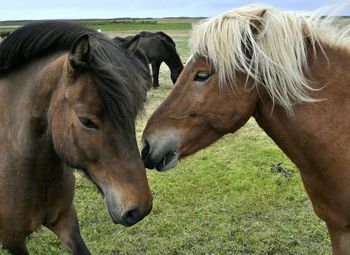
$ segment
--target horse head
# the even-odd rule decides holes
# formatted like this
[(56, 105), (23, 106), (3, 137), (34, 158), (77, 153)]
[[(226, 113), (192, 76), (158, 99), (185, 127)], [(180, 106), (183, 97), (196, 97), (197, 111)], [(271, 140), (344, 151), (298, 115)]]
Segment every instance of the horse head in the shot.
[[(257, 93), (253, 90), (248, 93), (243, 85), (232, 90), (232, 85), (226, 84), (222, 87), (218, 86), (219, 82), (218, 74), (212, 68), (206, 58), (202, 57), (194, 57), (186, 65), (180, 77), (171, 93), (156, 110), (149, 119), (143, 134), (143, 144), (142, 155), (146, 168), (155, 168), (160, 171), (164, 171), (174, 167), (180, 158), (190, 155), (199, 150), (211, 144), (227, 133), (235, 131), (245, 123), (253, 113), (257, 100)], [(240, 74), (237, 78), (237, 83), (245, 84), (247, 80), (246, 75)]]
[(82, 169), (104, 195), (106, 204), (113, 221), (127, 226), (135, 224), (150, 212), (152, 201), (151, 193), (148, 185), (144, 167), (137, 148), (134, 123), (137, 110), (143, 102), (146, 93), (144, 89), (135, 89), (131, 91), (123, 81), (123, 74), (115, 72), (113, 67), (116, 48), (112, 47), (109, 52), (99, 52), (104, 47), (96, 47), (96, 40), (84, 34), (76, 40), (69, 54), (62, 57), (64, 77), (60, 79), (57, 91), (54, 95), (50, 108), (51, 125), (54, 148), (61, 159), (68, 165), (75, 168)]

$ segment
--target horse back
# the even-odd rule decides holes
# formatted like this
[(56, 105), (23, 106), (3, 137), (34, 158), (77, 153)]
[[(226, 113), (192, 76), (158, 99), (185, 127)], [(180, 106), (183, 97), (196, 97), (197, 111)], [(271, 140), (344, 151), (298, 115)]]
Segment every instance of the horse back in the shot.
[(138, 48), (150, 61), (155, 60), (162, 62), (166, 59), (170, 58), (172, 55), (162, 41), (162, 40), (156, 37), (146, 37), (148, 38), (141, 37), (138, 46)]

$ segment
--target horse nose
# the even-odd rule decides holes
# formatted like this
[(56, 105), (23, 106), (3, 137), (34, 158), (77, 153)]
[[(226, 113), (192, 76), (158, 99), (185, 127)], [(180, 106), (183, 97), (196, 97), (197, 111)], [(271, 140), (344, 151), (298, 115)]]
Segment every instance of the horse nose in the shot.
[(150, 150), (150, 145), (148, 141), (146, 139), (143, 143), (142, 149), (141, 152), (142, 159), (146, 168), (150, 169), (154, 169), (157, 163), (157, 162), (151, 159)]
[(178, 150), (179, 146), (179, 138), (177, 134), (170, 133), (159, 137), (152, 137), (151, 140), (149, 136), (147, 140), (144, 140), (141, 153), (144, 164), (146, 168), (152, 169), (156, 168), (157, 171), (165, 171), (169, 169), (174, 167), (177, 163), (179, 156)]
[(150, 148), (149, 144), (147, 140), (145, 140), (142, 145), (141, 155), (143, 160), (147, 157), (148, 157), (149, 152)]
[(121, 216), (122, 222), (123, 225), (127, 226), (131, 226), (142, 220), (145, 216), (149, 214), (151, 210), (151, 206), (148, 210), (144, 211), (143, 211), (139, 208), (135, 206), (130, 208), (129, 208), (123, 212)]

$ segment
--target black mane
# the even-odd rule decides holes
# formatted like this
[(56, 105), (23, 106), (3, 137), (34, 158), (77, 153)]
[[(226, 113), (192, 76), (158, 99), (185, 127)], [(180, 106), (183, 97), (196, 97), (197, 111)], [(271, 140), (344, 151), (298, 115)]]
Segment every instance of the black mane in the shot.
[(0, 43), (0, 76), (3, 76), (24, 65), (41, 57), (63, 51), (69, 51), (76, 39), (85, 34), (89, 36), (91, 52), (91, 60), (88, 69), (107, 110), (115, 122), (120, 126), (126, 128), (134, 124), (135, 119), (138, 112), (142, 107), (146, 97), (147, 85), (150, 79), (148, 71), (138, 59), (126, 50), (112, 43), (112, 41), (102, 34), (94, 30), (75, 24), (59, 21), (47, 21), (43, 22), (35, 22), (20, 28), (9, 35), (5, 40)]
[(163, 41), (168, 43), (174, 47), (176, 47), (176, 45), (172, 38), (168, 35), (165, 33), (161, 31), (155, 32), (142, 31), (139, 33), (141, 36), (142, 37), (157, 37)]

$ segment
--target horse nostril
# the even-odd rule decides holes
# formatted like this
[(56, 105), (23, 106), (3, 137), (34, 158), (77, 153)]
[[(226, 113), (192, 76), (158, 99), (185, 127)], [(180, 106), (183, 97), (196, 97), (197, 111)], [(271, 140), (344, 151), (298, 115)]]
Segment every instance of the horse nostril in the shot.
[(121, 217), (123, 222), (123, 225), (129, 226), (133, 225), (139, 221), (144, 217), (139, 211), (137, 207), (135, 208), (136, 207), (129, 209), (124, 212)]
[(146, 168), (151, 169), (155, 168), (157, 162), (154, 162), (151, 157), (150, 152), (150, 145), (148, 141), (144, 141), (143, 144), (141, 152), (142, 159)]
[(144, 141), (143, 144), (141, 152), (142, 160), (146, 160), (145, 159), (148, 155), (149, 154), (150, 146), (148, 142), (149, 141)]

